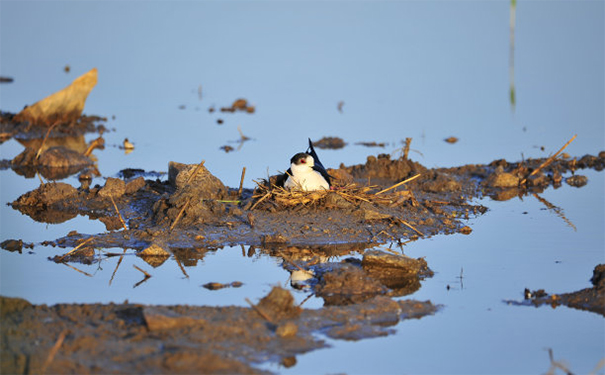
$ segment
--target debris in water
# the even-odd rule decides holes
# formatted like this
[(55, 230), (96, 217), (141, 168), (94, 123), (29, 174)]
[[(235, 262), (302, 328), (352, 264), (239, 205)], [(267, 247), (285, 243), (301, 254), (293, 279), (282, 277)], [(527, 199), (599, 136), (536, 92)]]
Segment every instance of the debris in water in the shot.
[(221, 112), (228, 112), (233, 113), (237, 111), (240, 111), (252, 114), (253, 113), (255, 112), (255, 107), (249, 105), (247, 100), (245, 99), (240, 98), (240, 99), (235, 100), (230, 107), (224, 107), (220, 108)]
[(234, 282), (224, 284), (224, 283), (215, 282), (211, 282), (201, 285), (205, 288), (211, 290), (217, 290), (230, 287), (237, 288), (242, 287), (243, 283), (238, 281), (234, 281)]
[(67, 87), (27, 107), (14, 117), (14, 122), (28, 122), (34, 125), (47, 126), (51, 126), (57, 123), (72, 123), (79, 119), (84, 108), (87, 97), (97, 82), (97, 68), (93, 69), (77, 78)]
[(314, 145), (319, 148), (324, 149), (339, 149), (344, 148), (346, 144), (342, 138), (336, 137), (323, 137), (323, 138), (317, 141), (313, 142), (313, 146)]
[(123, 146), (124, 150), (134, 150), (134, 144), (129, 141), (128, 138), (125, 138), (123, 142)]

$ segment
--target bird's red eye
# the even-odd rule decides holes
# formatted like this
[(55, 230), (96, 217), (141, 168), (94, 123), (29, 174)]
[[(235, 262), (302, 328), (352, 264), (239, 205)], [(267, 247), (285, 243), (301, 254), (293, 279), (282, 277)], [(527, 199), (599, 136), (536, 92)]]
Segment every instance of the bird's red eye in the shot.
[(306, 163), (306, 160), (305, 159), (301, 159), (301, 163), (304, 163), (302, 164)]

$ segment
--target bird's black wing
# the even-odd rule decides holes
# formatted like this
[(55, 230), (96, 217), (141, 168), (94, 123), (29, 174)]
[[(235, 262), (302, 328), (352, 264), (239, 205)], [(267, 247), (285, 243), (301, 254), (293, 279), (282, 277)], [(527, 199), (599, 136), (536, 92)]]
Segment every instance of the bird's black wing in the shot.
[(278, 175), (275, 181), (275, 185), (280, 187), (284, 187), (286, 180), (287, 182), (288, 177), (292, 175), (292, 172), (290, 167), (285, 173)]
[(314, 149), (312, 142), (309, 137), (308, 141), (309, 143), (309, 148), (307, 149), (307, 153), (313, 157), (314, 161), (314, 165), (313, 169), (318, 172), (323, 176), (330, 186), (331, 186), (331, 178), (332, 178), (327, 172), (327, 171), (319, 159)]

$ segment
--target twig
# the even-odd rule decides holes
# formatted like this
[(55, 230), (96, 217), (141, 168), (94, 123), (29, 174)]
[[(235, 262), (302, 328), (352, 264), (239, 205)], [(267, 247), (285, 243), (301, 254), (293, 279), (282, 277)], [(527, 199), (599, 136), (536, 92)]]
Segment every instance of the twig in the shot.
[(195, 176), (199, 171), (204, 164), (205, 162), (205, 160), (202, 160), (197, 166), (190, 176), (189, 177), (186, 182), (186, 184), (189, 184)]
[(264, 200), (271, 195), (271, 191), (269, 191), (253, 205), (250, 209), (251, 210), (252, 210), (260, 203)]
[(40, 371), (41, 375), (45, 373), (48, 367), (52, 362), (54, 358), (61, 346), (69, 330), (65, 329), (59, 334), (59, 335), (55, 343), (51, 349), (48, 355), (46, 360), (43, 365)]
[(526, 183), (528, 178), (534, 175), (554, 161), (559, 154), (577, 137), (577, 133), (558, 151), (544, 162), (536, 169), (533, 171), (525, 178), (520, 182), (520, 186)]
[(179, 212), (173, 223), (170, 228), (169, 231), (172, 231), (180, 219), (186, 209), (189, 205), (190, 204), (191, 196)]
[(425, 236), (425, 235), (410, 224), (407, 222), (399, 218), (394, 218), (406, 226), (410, 228), (423, 237)]
[(419, 177), (422, 174), (418, 174), (414, 176), (398, 183), (388, 188), (376, 193), (375, 195), (378, 195), (393, 189), (398, 187), (402, 185)]
[(89, 237), (89, 238), (79, 244), (74, 248), (70, 251), (66, 253), (58, 259), (59, 263), (61, 261), (67, 256), (72, 253), (76, 251), (84, 245), (94, 239), (94, 237)]
[(313, 296), (314, 296), (314, 293), (310, 293), (298, 306), (298, 307), (302, 307), (303, 304)]
[(270, 323), (273, 323), (273, 320), (266, 314), (256, 306), (247, 298), (245, 298), (246, 301), (259, 315)]
[(111, 201), (115, 209), (122, 224), (124, 229), (127, 230), (129, 230), (128, 229), (124, 220), (118, 209), (116, 204), (113, 198), (113, 196), (110, 196)]
[(240, 183), (238, 191), (238, 196), (241, 200), (241, 197), (243, 189), (243, 185), (246, 171), (246, 167), (243, 167), (242, 173), (241, 176)]

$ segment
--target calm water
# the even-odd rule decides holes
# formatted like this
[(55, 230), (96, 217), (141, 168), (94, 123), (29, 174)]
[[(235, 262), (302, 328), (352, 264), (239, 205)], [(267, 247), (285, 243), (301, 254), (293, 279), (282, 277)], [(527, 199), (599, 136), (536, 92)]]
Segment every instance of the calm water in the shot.
[[(0, 1), (0, 75), (15, 78), (13, 83), (0, 85), (0, 109), (14, 112), (68, 85), (77, 76), (97, 66), (100, 80), (88, 99), (85, 112), (109, 117), (105, 151), (94, 151), (104, 178), (127, 167), (166, 172), (169, 160), (190, 163), (206, 160), (206, 166), (229, 186), (238, 186), (242, 167), (247, 167), (245, 186), (254, 187), (253, 180), (287, 168), (290, 156), (306, 148), (306, 137), (341, 136), (349, 145), (341, 150), (319, 150), (325, 166), (363, 163), (368, 155), (396, 152), (405, 137), (413, 137), (411, 157), (429, 167), (482, 163), (502, 158), (513, 161), (552, 154), (576, 133), (579, 137), (565, 150), (572, 155), (596, 154), (605, 148), (605, 3), (601, 1), (517, 2), (513, 57), (511, 66), (510, 2), (399, 2), (133, 2), (24, 2)], [(565, 293), (588, 287), (594, 265), (605, 262), (605, 173), (583, 171), (590, 183), (579, 190), (568, 186), (548, 190), (539, 196), (560, 207), (575, 229), (532, 196), (505, 202), (481, 201), (491, 209), (484, 216), (471, 220), (472, 235), (439, 236), (406, 245), (406, 255), (425, 258), (435, 273), (412, 297), (444, 305), (437, 315), (399, 324), (396, 336), (355, 342), (330, 341), (333, 348), (298, 356), (298, 364), (289, 370), (268, 364), (264, 368), (283, 373), (543, 373), (549, 369), (548, 347), (576, 373), (589, 373), (605, 355), (605, 322), (602, 316), (561, 307), (556, 309), (509, 306), (502, 300), (521, 299), (524, 287)], [(34, 303), (131, 301), (156, 304), (245, 305), (244, 298), (259, 299), (275, 284), (287, 285), (289, 274), (277, 259), (263, 255), (243, 256), (241, 247), (220, 249), (181, 269), (173, 259), (154, 269), (128, 251), (115, 272), (120, 257), (112, 257), (90, 266), (74, 264), (77, 270), (46, 260), (65, 251), (38, 245), (76, 230), (83, 233), (104, 232), (104, 225), (81, 216), (60, 225), (40, 224), (4, 205), (39, 185), (38, 179), (25, 179), (9, 170), (0, 172), (1, 239), (18, 238), (37, 244), (29, 254), (0, 253), (0, 295), (24, 297)], [(241, 96), (257, 107), (255, 114), (227, 114), (207, 109), (227, 106)], [(0, 159), (11, 159), (23, 150), (13, 139), (0, 145)], [(200, 287), (207, 282), (228, 282), (243, 281), (245, 286), (212, 292)], [(116, 147), (127, 137), (137, 146), (128, 156)], [(386, 148), (367, 148), (353, 144), (362, 141), (387, 142)], [(142, 267), (154, 276), (135, 287), (144, 276), (132, 266)], [(321, 308), (321, 300), (310, 298), (303, 306)], [(238, 125), (251, 140), (239, 145)], [(442, 140), (453, 135), (461, 140), (452, 146)], [(299, 302), (308, 297), (304, 292), (292, 291)], [(236, 149), (228, 154), (218, 148), (226, 144)], [(516, 101), (511, 103), (511, 81)], [(75, 177), (65, 180), (78, 187)], [(342, 114), (336, 105), (343, 100)]]

